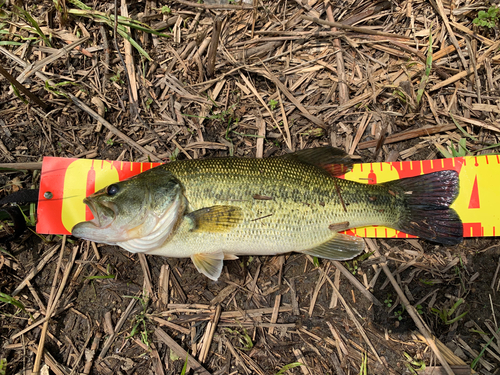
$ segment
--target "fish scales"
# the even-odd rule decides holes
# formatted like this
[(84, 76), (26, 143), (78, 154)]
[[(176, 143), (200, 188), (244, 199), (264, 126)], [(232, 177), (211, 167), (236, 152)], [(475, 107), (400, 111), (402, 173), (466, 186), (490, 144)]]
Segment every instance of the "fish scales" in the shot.
[[(317, 167), (282, 158), (257, 159), (222, 158), (178, 162), (174, 162), (160, 166), (170, 171), (181, 181), (190, 212), (216, 205), (231, 205), (241, 207), (244, 216), (242, 222), (227, 233), (192, 233), (187, 225), (163, 247), (150, 252), (156, 254), (167, 253), (171, 256), (181, 256), (189, 249), (196, 248), (203, 252), (212, 252), (217, 249), (229, 251), (237, 255), (250, 254), (276, 254), (281, 252), (300, 251), (317, 246), (332, 238), (336, 234), (328, 227), (336, 223), (349, 222), (349, 227), (357, 227), (372, 224), (388, 225), (397, 221), (402, 209), (399, 198), (388, 193), (386, 188), (380, 185), (368, 185), (331, 177), (326, 171)], [(273, 199), (255, 199), (255, 195)], [(344, 202), (346, 209), (342, 203), (340, 196)]]

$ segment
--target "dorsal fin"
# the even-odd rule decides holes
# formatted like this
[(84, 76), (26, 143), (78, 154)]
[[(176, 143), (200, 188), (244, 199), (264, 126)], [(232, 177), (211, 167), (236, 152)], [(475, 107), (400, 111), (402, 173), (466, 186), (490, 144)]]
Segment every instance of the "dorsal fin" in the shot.
[(323, 169), (333, 176), (339, 176), (344, 174), (351, 170), (354, 163), (350, 155), (349, 155), (340, 149), (328, 146), (320, 147), (301, 150), (299, 151), (281, 156), (283, 158), (288, 158), (307, 164), (313, 165)]

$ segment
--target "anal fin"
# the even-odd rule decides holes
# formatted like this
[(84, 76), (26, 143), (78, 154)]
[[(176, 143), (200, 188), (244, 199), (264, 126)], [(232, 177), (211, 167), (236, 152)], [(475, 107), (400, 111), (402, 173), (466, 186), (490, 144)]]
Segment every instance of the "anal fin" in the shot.
[(309, 255), (332, 260), (348, 260), (353, 258), (360, 254), (365, 249), (365, 243), (363, 238), (337, 233), (333, 238), (322, 244), (314, 248), (300, 252)]
[(214, 253), (200, 253), (192, 255), (191, 258), (197, 270), (212, 280), (217, 281), (222, 271), (223, 265), (224, 255), (225, 254), (221, 251)]

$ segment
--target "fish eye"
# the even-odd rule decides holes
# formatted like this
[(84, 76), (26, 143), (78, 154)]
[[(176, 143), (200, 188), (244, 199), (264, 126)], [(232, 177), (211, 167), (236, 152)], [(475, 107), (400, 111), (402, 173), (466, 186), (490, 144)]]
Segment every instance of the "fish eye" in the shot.
[(114, 196), (119, 190), (119, 186), (115, 184), (111, 184), (113, 185), (109, 185), (106, 191), (109, 196)]

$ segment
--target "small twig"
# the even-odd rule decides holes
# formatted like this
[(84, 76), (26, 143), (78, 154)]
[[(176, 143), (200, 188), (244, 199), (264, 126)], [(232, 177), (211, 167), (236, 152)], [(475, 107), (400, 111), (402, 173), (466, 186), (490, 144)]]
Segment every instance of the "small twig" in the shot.
[(235, 359), (236, 360), (236, 364), (240, 366), (246, 374), (251, 374), (250, 370), (248, 369), (240, 355), (236, 351), (230, 341), (226, 339), (225, 341), (225, 345), (229, 350), (232, 355)]
[(336, 178), (333, 178), (333, 181), (335, 186), (336, 192), (340, 200), (344, 210), (344, 212), (347, 212), (347, 209), (345, 203), (341, 194), (341, 191), (337, 183), (337, 182)]
[[(114, 10), (115, 14), (114, 23), (114, 42), (115, 48), (124, 67), (124, 72), (126, 77), (132, 117), (132, 120), (139, 116), (137, 82), (131, 43), (127, 40), (123, 39), (125, 58), (124, 59), (118, 46), (117, 37), (117, 27), (118, 23), (117, 14), (117, 0), (115, 0), (115, 6)], [(128, 12), (126, 0), (121, 0), (121, 17), (128, 17)], [(128, 34), (131, 34), (131, 27), (126, 27)]]
[[(221, 304), (217, 305), (215, 313), (212, 320), (211, 319), (210, 329), (208, 332), (206, 339), (203, 343), (203, 346), (200, 352), (199, 357), (200, 362), (203, 363), (205, 362), (208, 355), (209, 350), (221, 315), (222, 309)], [(207, 328), (208, 330), (208, 325)]]
[(222, 10), (226, 9), (237, 10), (250, 10), (254, 9), (254, 7), (249, 5), (225, 4), (203, 4), (181, 0), (175, 0), (176, 3), (182, 4), (187, 6), (199, 8), (203, 9)]
[(331, 358), (338, 375), (345, 375), (345, 373), (341, 367), (340, 361), (335, 353), (332, 353), (331, 356)]
[[(48, 352), (44, 352), (43, 358), (45, 363), (55, 375), (69, 375), (69, 369), (57, 362), (52, 355)], [(39, 348), (35, 343), (34, 345), (29, 347), (29, 348), (33, 353), (37, 353)], [(30, 374), (34, 374), (33, 370)]]
[[(118, 1), (114, 0), (114, 20), (113, 41), (115, 49), (124, 68), (124, 74), (126, 78), (128, 88), (128, 92), (131, 93), (131, 82), (129, 74), (129, 70), (121, 52), (119, 47), (117, 37), (118, 39), (118, 33), (117, 29), (118, 25), (118, 17), (117, 15)], [(132, 116), (135, 118), (137, 114), (136, 98), (130, 94), (129, 96), (132, 112)]]
[(105, 30), (104, 26), (100, 26), (99, 30), (102, 38), (103, 49), (104, 55), (104, 61), (103, 63), (105, 71), (102, 78), (102, 88), (103, 92), (105, 92), (107, 81), (108, 83), (108, 76), (110, 68), (110, 51), (106, 29)]
[[(338, 290), (340, 287), (340, 274), (341, 276), (340, 270), (337, 266), (336, 268), (334, 278), (334, 284), (337, 288)], [(332, 309), (336, 308), (338, 303), (338, 297), (336, 293), (332, 293), (331, 299), (330, 301), (329, 308)]]
[[(274, 324), (277, 322), (278, 317), (279, 313), (279, 309), (281, 302), (281, 298), (282, 294), (278, 293), (275, 298), (275, 299), (272, 316), (271, 317), (271, 323)], [(283, 265), (284, 265), (285, 257), (282, 255), (278, 257), (278, 260), (280, 268), (278, 278), (278, 286), (282, 286)], [(268, 332), (271, 336), (274, 332), (274, 328), (275, 327), (271, 326), (268, 331)]]
[[(344, 65), (343, 51), (341, 47), (340, 39), (334, 39), (333, 42), (334, 47), (337, 49), (336, 57), (337, 65), (338, 85), (339, 97), (339, 103), (342, 104), (346, 103), (349, 99), (349, 88), (346, 82), (345, 63)], [(328, 6), (326, 10), (328, 19), (330, 22), (334, 22), (334, 20), (331, 3)], [(337, 31), (336, 27), (331, 27), (332, 33)]]
[(364, 19), (373, 15), (381, 12), (385, 10), (391, 9), (393, 3), (389, 1), (383, 1), (375, 4), (366, 8), (360, 12), (351, 15), (344, 19), (342, 23), (352, 25)]
[(338, 261), (331, 261), (334, 266), (350, 281), (352, 285), (358, 289), (369, 301), (378, 306), (383, 306), (383, 304), (371, 293), (359, 282), (357, 278), (353, 276), (351, 272), (350, 272)]
[(162, 361), (162, 357), (161, 359), (155, 345), (151, 341), (150, 346), (150, 347), (152, 351), (152, 357), (156, 360), (153, 362), (156, 362), (155, 367), (156, 367), (155, 374), (161, 375), (165, 375), (164, 367)]
[(188, 335), (192, 332), (188, 329), (176, 324), (170, 322), (164, 319), (154, 316), (150, 316), (151, 319), (157, 322), (161, 326), (165, 326), (169, 328), (177, 331), (183, 334)]
[(272, 212), (271, 214), (265, 215), (251, 220), (251, 221), (255, 221), (263, 219), (268, 217), (273, 216)]
[(11, 340), (15, 340), (16, 338), (21, 337), (21, 336), (35, 328), (44, 323), (53, 317), (57, 315), (71, 307), (72, 307), (72, 303), (67, 305), (53, 312), (51, 316), (46, 316), (42, 319), (37, 321), (26, 328), (18, 332), (10, 337)]
[(161, 271), (160, 271), (158, 291), (159, 297), (159, 301), (157, 302), (161, 303), (162, 307), (166, 306), (168, 304), (169, 300), (169, 285), (170, 273), (170, 269), (168, 264), (166, 264), (161, 266)]
[(138, 255), (143, 274), (144, 280), (144, 289), (147, 291), (149, 298), (155, 299), (151, 283), (151, 274), (146, 258), (145, 254), (141, 253), (138, 254)]
[(94, 339), (91, 346), (90, 352), (90, 356), (86, 358), (86, 362), (84, 367), (83, 374), (87, 375), (90, 374), (90, 373), (95, 355), (95, 351), (97, 350), (102, 335), (101, 331), (98, 331), (94, 337)]
[(285, 132), (286, 136), (284, 137), (286, 144), (292, 153), (296, 150), (291, 140), (291, 136), (287, 117), (283, 103), (283, 102), (280, 91), (278, 90), (277, 89), (278, 98), (280, 106), (281, 113), (282, 115), (283, 125)]
[(217, 53), (217, 49), (219, 42), (222, 26), (225, 16), (221, 14), (215, 17), (210, 46), (207, 55), (207, 76), (211, 79), (214, 75), (215, 65)]
[[(431, 127), (423, 128), (416, 129), (398, 133), (390, 136), (385, 139), (384, 144), (388, 144), (398, 142), (423, 136), (426, 136), (441, 132), (452, 130), (456, 128), (455, 124), (445, 124)], [(360, 150), (378, 146), (378, 140), (368, 141), (359, 143), (357, 149)]]
[[(259, 138), (257, 138), (256, 145), (256, 156), (257, 158), (261, 158), (263, 157), (264, 147), (264, 140), (266, 133), (266, 125), (265, 121), (260, 114), (258, 114), (256, 120), (256, 126), (257, 124)], [(255, 195), (254, 198), (255, 200)]]
[[(92, 329), (90, 325), (90, 321), (88, 320), (89, 329), (88, 332), (86, 340), (78, 357), (76, 361), (73, 366), (73, 368), (70, 374), (71, 375), (75, 374), (77, 371), (78, 366), (84, 355), (86, 351), (86, 348), (92, 336)], [(100, 332), (96, 333), (100, 335)], [(94, 342), (92, 346), (93, 348), (94, 346)], [(84, 366), (87, 366), (87, 362), (86, 365)], [(92, 349), (95, 350), (95, 349), (96, 348)], [(90, 364), (92, 363), (91, 361)], [(88, 371), (87, 374), (89, 373)]]
[(311, 372), (309, 371), (309, 367), (307, 364), (305, 357), (300, 349), (294, 347), (293, 352), (297, 360), (297, 362), (301, 363), (304, 366), (300, 366), (301, 371), (303, 375), (311, 375)]
[(99, 355), (99, 358), (103, 359), (106, 355), (107, 352), (111, 346), (117, 335), (121, 329), (123, 325), (128, 318), (134, 307), (137, 301), (137, 299), (136, 298), (132, 298), (127, 308), (116, 325), (113, 334), (111, 334), (105, 342), (101, 351)]
[(178, 295), (177, 298), (183, 303), (187, 302), (187, 298), (186, 294), (182, 288), (182, 287), (175, 274), (175, 272), (171, 272), (171, 276), (170, 279), (172, 283), (173, 289)]
[(178, 343), (164, 331), (160, 328), (156, 328), (155, 333), (159, 340), (166, 344), (171, 350), (184, 360), (187, 358), (188, 364), (193, 370), (196, 374), (207, 375), (211, 374), (197, 361), (184, 350), (181, 346), (177, 344)]
[(309, 316), (313, 316), (313, 311), (315, 306), (318, 295), (322, 287), (326, 281), (327, 279), (327, 275), (329, 271), (330, 267), (330, 264), (327, 264), (327, 269), (323, 272), (321, 272), (312, 295), (308, 312)]
[(441, 115), (449, 117), (455, 122), (456, 121), (460, 121), (489, 130), (495, 132), (500, 132), (500, 126), (499, 124), (498, 126), (496, 122), (491, 122), (491, 125), (486, 123), (482, 121), (453, 114), (451, 112), (437, 111), (438, 114)]
[(77, 47), (82, 44), (90, 38), (84, 37), (60, 49), (56, 52), (45, 58), (32, 64), (27, 64), (23, 66), (24, 70), (17, 78), (18, 82), (22, 83), (29, 77), (34, 73), (39, 72), (42, 68), (60, 58), (66, 55), (73, 49)]
[(294, 278), (290, 278), (290, 281), (289, 281), (285, 279), (285, 282), (289, 285), (290, 289), (290, 295), (292, 307), (292, 311), (293, 315), (298, 316), (300, 315), (299, 304), (298, 306), (297, 295), (295, 286), (295, 282)]
[(356, 32), (375, 35), (404, 39), (408, 40), (412, 38), (406, 36), (400, 35), (396, 35), (391, 33), (381, 32), (367, 28), (362, 27), (358, 27), (347, 25), (343, 23), (336, 22), (332, 22), (324, 20), (319, 19), (319, 18), (302, 15), (301, 18), (305, 20), (332, 27), (337, 27), (335, 28), (350, 30)]
[[(495, 284), (499, 273), (500, 267), (500, 257), (499, 259), (496, 270), (492, 279), (491, 286), (490, 286), (494, 293), (495, 291)], [(494, 245), (497, 246), (499, 245)]]
[(349, 155), (353, 155), (355, 150), (369, 123), (373, 115), (373, 114), (366, 112), (365, 113), (362, 118), (358, 127), (355, 137), (353, 141), (350, 149), (348, 153)]
[(21, 162), (19, 163), (0, 163), (0, 168), (7, 168), (21, 170), (41, 170), (42, 168), (42, 163), (40, 162)]

